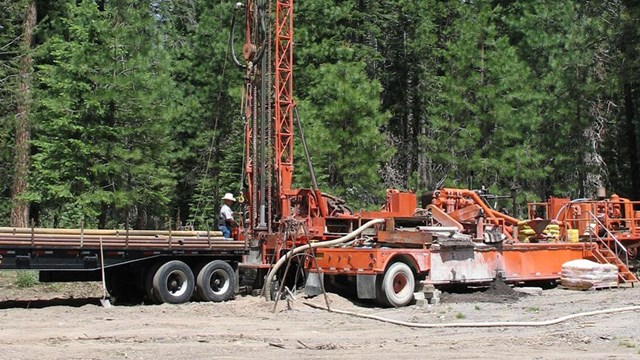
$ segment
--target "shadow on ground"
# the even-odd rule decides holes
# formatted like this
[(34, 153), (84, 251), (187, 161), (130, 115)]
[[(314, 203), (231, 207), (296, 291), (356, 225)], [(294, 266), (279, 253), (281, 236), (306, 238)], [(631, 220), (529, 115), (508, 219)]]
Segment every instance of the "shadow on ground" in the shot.
[(56, 306), (62, 306), (79, 307), (87, 305), (96, 305), (101, 306), (100, 298), (55, 298), (51, 299), (25, 300), (10, 300), (0, 301), (0, 309), (25, 308), (25, 309), (32, 308), (41, 309)]

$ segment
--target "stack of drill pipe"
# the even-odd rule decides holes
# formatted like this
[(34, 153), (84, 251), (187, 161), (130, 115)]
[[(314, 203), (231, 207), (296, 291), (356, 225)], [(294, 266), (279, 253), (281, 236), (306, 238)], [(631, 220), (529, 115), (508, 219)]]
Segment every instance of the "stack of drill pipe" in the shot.
[(25, 234), (44, 234), (85, 235), (97, 235), (108, 236), (106, 235), (122, 236), (126, 235), (133, 236), (157, 236), (164, 235), (192, 237), (199, 236), (205, 236), (218, 237), (222, 236), (222, 232), (218, 231), (186, 231), (152, 230), (128, 230), (119, 229), (115, 230), (107, 229), (79, 229), (57, 228), (27, 228), (5, 227), (0, 227), (0, 233)]
[(194, 249), (206, 249), (221, 246), (225, 248), (236, 247), (241, 247), (245, 244), (241, 242), (230, 241), (222, 237), (220, 232), (192, 231), (115, 230), (75, 229), (22, 228), (6, 228), (0, 228), (0, 246), (29, 246), (42, 248), (51, 247), (68, 247), (95, 248), (99, 247), (101, 241), (104, 248), (131, 248), (148, 249), (171, 248)]

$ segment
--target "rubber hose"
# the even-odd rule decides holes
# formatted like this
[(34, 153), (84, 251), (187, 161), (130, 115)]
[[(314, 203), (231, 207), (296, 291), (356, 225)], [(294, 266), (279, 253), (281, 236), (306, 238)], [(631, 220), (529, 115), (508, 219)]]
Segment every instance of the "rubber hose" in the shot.
[(234, 7), (232, 13), (232, 19), (230, 33), (229, 44), (229, 48), (232, 58), (232, 59), (236, 66), (240, 68), (245, 69), (246, 65), (241, 63), (238, 59), (235, 53), (234, 38), (235, 32), (236, 14), (236, 10), (240, 9), (242, 7), (238, 5), (242, 3), (237, 3)]
[(615, 313), (627, 311), (640, 311), (640, 306), (633, 306), (618, 308), (608, 309), (579, 313), (565, 316), (554, 319), (542, 321), (516, 322), (488, 322), (466, 323), (415, 323), (385, 318), (379, 316), (359, 313), (334, 309), (328, 309), (325, 307), (307, 302), (302, 302), (306, 305), (314, 308), (347, 315), (375, 320), (402, 326), (417, 328), (469, 328), (492, 327), (537, 327), (553, 325), (569, 320), (580, 317), (585, 317), (604, 314)]
[(271, 283), (275, 275), (281, 266), (291, 257), (296, 254), (313, 248), (324, 247), (329, 247), (351, 240), (368, 228), (376, 224), (383, 223), (385, 219), (373, 219), (364, 224), (352, 232), (340, 238), (328, 241), (324, 241), (305, 244), (305, 245), (292, 249), (279, 259), (266, 276), (265, 287), (266, 298), (271, 300)]

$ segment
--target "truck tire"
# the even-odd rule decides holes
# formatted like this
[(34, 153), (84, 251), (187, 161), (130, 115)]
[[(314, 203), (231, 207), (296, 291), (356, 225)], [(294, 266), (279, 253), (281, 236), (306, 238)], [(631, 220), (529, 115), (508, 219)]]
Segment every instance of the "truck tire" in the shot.
[(385, 272), (380, 285), (377, 290), (377, 296), (378, 302), (382, 305), (397, 307), (401, 307), (407, 305), (412, 301), (415, 288), (415, 279), (412, 271), (408, 265), (402, 262), (395, 262)]
[(154, 292), (153, 281), (155, 275), (162, 263), (156, 263), (149, 266), (146, 272), (144, 285), (146, 297), (147, 301), (152, 304), (159, 304), (162, 302), (155, 296)]
[(153, 297), (162, 303), (178, 304), (187, 302), (192, 296), (195, 286), (194, 276), (192, 271), (188, 265), (181, 261), (176, 260), (172, 260), (160, 266), (153, 277)]
[(236, 275), (234, 269), (226, 262), (222, 260), (214, 260), (205, 265), (199, 272), (197, 278), (197, 293), (199, 298), (204, 301), (222, 302), (232, 299), (235, 294)]

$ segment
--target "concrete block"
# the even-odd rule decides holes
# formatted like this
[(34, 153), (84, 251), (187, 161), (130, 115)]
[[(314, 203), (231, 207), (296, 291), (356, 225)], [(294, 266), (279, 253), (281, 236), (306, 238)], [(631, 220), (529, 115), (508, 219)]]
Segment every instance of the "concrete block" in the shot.
[(541, 295), (543, 290), (542, 288), (538, 287), (514, 287), (513, 290), (517, 292), (526, 294), (531, 295)]

